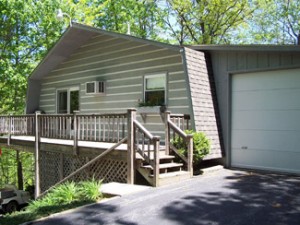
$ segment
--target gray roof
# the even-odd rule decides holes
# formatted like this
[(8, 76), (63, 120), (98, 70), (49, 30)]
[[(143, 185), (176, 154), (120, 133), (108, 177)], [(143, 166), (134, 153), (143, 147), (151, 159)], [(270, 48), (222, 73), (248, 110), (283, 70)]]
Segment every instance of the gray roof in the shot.
[(30, 79), (40, 79), (58, 66), (59, 64), (67, 59), (77, 49), (84, 44), (93, 37), (102, 34), (110, 36), (133, 41), (140, 42), (172, 50), (179, 51), (181, 47), (164, 43), (139, 38), (129, 35), (122, 34), (103, 30), (89, 26), (77, 23), (72, 23), (72, 26), (69, 27), (58, 41), (47, 54), (31, 74)]

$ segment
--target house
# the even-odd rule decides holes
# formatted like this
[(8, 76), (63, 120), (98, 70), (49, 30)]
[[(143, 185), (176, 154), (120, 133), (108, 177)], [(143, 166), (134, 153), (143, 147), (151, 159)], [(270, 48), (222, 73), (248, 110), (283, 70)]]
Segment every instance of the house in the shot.
[[(176, 114), (185, 114), (190, 115), (195, 114), (195, 119), (191, 120), (191, 126), (197, 130), (201, 130), (207, 133), (212, 141), (212, 150), (207, 159), (222, 157), (218, 132), (210, 89), (210, 81), (207, 74), (206, 63), (203, 53), (190, 49), (142, 39), (126, 35), (105, 31), (75, 23), (66, 32), (29, 78), (26, 113), (32, 113), (39, 109), (47, 114), (60, 113), (72, 113), (74, 107), (82, 113), (94, 113), (123, 112), (130, 108), (138, 108), (139, 102), (156, 100), (155, 103), (166, 105), (168, 110)], [(155, 135), (164, 136), (161, 117), (148, 115), (146, 126)], [(88, 88), (99, 81), (105, 88), (102, 93), (89, 92)], [(204, 75), (198, 78), (194, 75), (199, 72)]]
[[(64, 34), (30, 76), (28, 85), (26, 115), (14, 118), (0, 117), (0, 133), (9, 135), (1, 141), (18, 146), (27, 144), (30, 148), (35, 148), (36, 155), (40, 152), (39, 158), (41, 182), (44, 190), (69, 176), (76, 168), (89, 167), (88, 171), (77, 173), (78, 177), (97, 174), (108, 176), (110, 180), (134, 183), (135, 168), (149, 182), (157, 186), (171, 180), (171, 173), (176, 174), (176, 181), (189, 177), (191, 173), (191, 156), (184, 160), (186, 165), (172, 163), (172, 157), (169, 153), (171, 135), (183, 135), (183, 129), (192, 129), (205, 132), (211, 142), (211, 153), (203, 160), (219, 160), (229, 167), (234, 167), (269, 170), (294, 173), (300, 173), (300, 150), (297, 145), (299, 130), (298, 118), (300, 106), (298, 99), (300, 92), (300, 46), (176, 46), (106, 31), (75, 23)], [(109, 153), (99, 164), (98, 155), (113, 149), (120, 150)], [(165, 106), (145, 109), (138, 106), (145, 104)], [(174, 167), (186, 168), (187, 173), (175, 172)], [(148, 159), (148, 165), (136, 168), (135, 164), (142, 165), (140, 161)], [(138, 146), (141, 157), (136, 156), (133, 146)], [(165, 155), (160, 154), (159, 145), (165, 146)], [(21, 139), (13, 136), (17, 135), (33, 136)], [(184, 136), (183, 139), (189, 143), (190, 137)], [(44, 114), (32, 114), (41, 110)], [(165, 161), (164, 165), (159, 163)]]

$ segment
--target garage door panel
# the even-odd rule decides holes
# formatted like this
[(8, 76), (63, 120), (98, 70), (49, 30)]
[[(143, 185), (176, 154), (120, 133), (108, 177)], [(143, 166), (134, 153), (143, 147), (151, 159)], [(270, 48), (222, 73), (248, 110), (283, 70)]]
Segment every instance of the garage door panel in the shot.
[(296, 131), (270, 131), (248, 130), (233, 130), (231, 134), (235, 137), (231, 144), (232, 148), (237, 149), (249, 148), (251, 149), (264, 150), (283, 151), (288, 152), (286, 153), (292, 152), (296, 152), (300, 153), (299, 139), (300, 137), (300, 131), (294, 132)]
[(294, 70), (271, 71), (233, 75), (232, 79), (231, 118), (231, 165), (237, 167), (261, 169), (296, 173), (300, 173), (300, 69), (292, 69)]
[[(261, 91), (252, 91), (234, 92), (232, 96), (233, 102), (232, 109), (233, 111), (246, 110), (276, 110), (280, 109), (291, 110), (300, 110), (300, 103), (299, 99), (300, 93), (300, 89), (279, 89), (281, 90)], [(299, 104), (294, 104), (297, 103)]]
[(283, 111), (236, 111), (231, 114), (235, 118), (232, 122), (232, 129), (240, 129), (261, 130), (283, 130), (281, 131), (290, 130), (299, 130), (300, 126), (300, 110), (291, 110), (287, 111), (281, 110)]
[[(232, 149), (232, 166), (234, 167), (249, 168), (267, 170), (272, 170), (277, 171), (288, 172), (299, 173), (300, 169), (300, 163), (299, 165), (300, 158), (299, 153), (292, 152), (288, 154), (284, 151), (277, 151), (275, 156), (273, 151), (265, 151), (253, 149), (242, 150), (240, 149)], [(275, 157), (270, 157), (271, 154)]]
[[(270, 90), (283, 88), (292, 89), (296, 88), (300, 88), (300, 84), (296, 82), (295, 81), (294, 83), (295, 79), (299, 79), (299, 69), (290, 69), (292, 70), (273, 71), (269, 71), (257, 73), (238, 74), (237, 76), (243, 76), (242, 78), (238, 77), (238, 78), (235, 77), (232, 81), (232, 90), (236, 91), (255, 90)], [(256, 77), (260, 80), (257, 83), (257, 79), (253, 79), (253, 77)]]

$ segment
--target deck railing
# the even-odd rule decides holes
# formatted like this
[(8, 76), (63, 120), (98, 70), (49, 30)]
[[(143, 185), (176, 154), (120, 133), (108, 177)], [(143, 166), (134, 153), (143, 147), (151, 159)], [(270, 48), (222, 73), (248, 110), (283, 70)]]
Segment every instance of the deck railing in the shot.
[[(62, 139), (72, 140), (74, 139), (82, 141), (92, 141), (116, 143), (123, 139), (125, 136), (127, 124), (127, 113), (119, 114), (81, 114), (75, 113), (73, 114), (38, 114), (37, 116), (39, 127), (38, 129), (39, 137), (45, 138)], [(0, 116), (0, 135), (10, 135), (35, 136), (36, 129), (35, 126), (35, 115), (20, 115), (16, 116)]]
[(119, 141), (125, 137), (126, 119), (126, 114), (79, 114), (75, 113), (73, 114), (51, 115), (40, 115), (41, 137), (60, 139), (72, 139), (77, 135), (77, 140), (84, 141), (89, 141), (108, 142), (115, 143)]
[(34, 135), (35, 129), (34, 125), (35, 117), (34, 115), (18, 115), (16, 116), (0, 116), (0, 134), (6, 134), (13, 135), (18, 136), (16, 135), (32, 136)]
[(170, 120), (178, 127), (182, 130), (189, 130), (191, 126), (190, 123), (190, 115), (186, 114), (170, 114)]
[(86, 114), (77, 115), (77, 128), (78, 140), (87, 141), (93, 141), (108, 142), (115, 143), (119, 141), (125, 137), (125, 130), (127, 127), (127, 114), (94, 114), (90, 115)]
[[(171, 151), (179, 157), (186, 165), (187, 169), (190, 173), (191, 177), (193, 174), (193, 136), (190, 134), (186, 134), (183, 130), (185, 129), (180, 128), (177, 122), (177, 124), (173, 122), (174, 118), (179, 118), (177, 117), (171, 116), (170, 112), (165, 112), (165, 140), (166, 152), (167, 154), (171, 153), (168, 151)], [(181, 154), (177, 148), (172, 144), (172, 140), (176, 140), (174, 139), (180, 139), (181, 141), (186, 143), (187, 149), (187, 157)], [(184, 119), (184, 115), (180, 118)], [(176, 119), (175, 121), (179, 121), (180, 120)], [(187, 122), (184, 124), (188, 124)], [(179, 124), (183, 124), (185, 123), (181, 123)]]

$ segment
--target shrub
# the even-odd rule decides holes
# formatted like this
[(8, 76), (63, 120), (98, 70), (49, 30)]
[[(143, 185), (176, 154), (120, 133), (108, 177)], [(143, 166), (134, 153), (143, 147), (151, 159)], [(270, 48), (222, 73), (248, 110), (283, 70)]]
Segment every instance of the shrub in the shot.
[(102, 184), (102, 180), (98, 181), (93, 178), (91, 181), (84, 181), (79, 183), (79, 190), (82, 197), (84, 199), (95, 201), (102, 197), (102, 193), (99, 191)]
[(72, 182), (67, 182), (63, 184), (60, 185), (54, 189), (53, 190), (50, 194), (50, 196), (56, 200), (58, 204), (59, 203), (67, 203), (67, 204), (77, 200), (79, 200), (79, 187), (74, 183), (76, 182), (70, 181)]
[[(210, 148), (210, 142), (209, 140), (203, 132), (196, 132), (192, 130), (185, 130), (186, 135), (187, 134), (192, 134), (193, 136), (193, 165), (195, 166), (199, 165), (203, 158), (204, 157), (208, 154), (209, 154)], [(185, 141), (181, 138), (177, 136), (174, 140), (172, 140), (173, 145), (178, 149), (181, 154), (187, 157), (187, 145)]]

